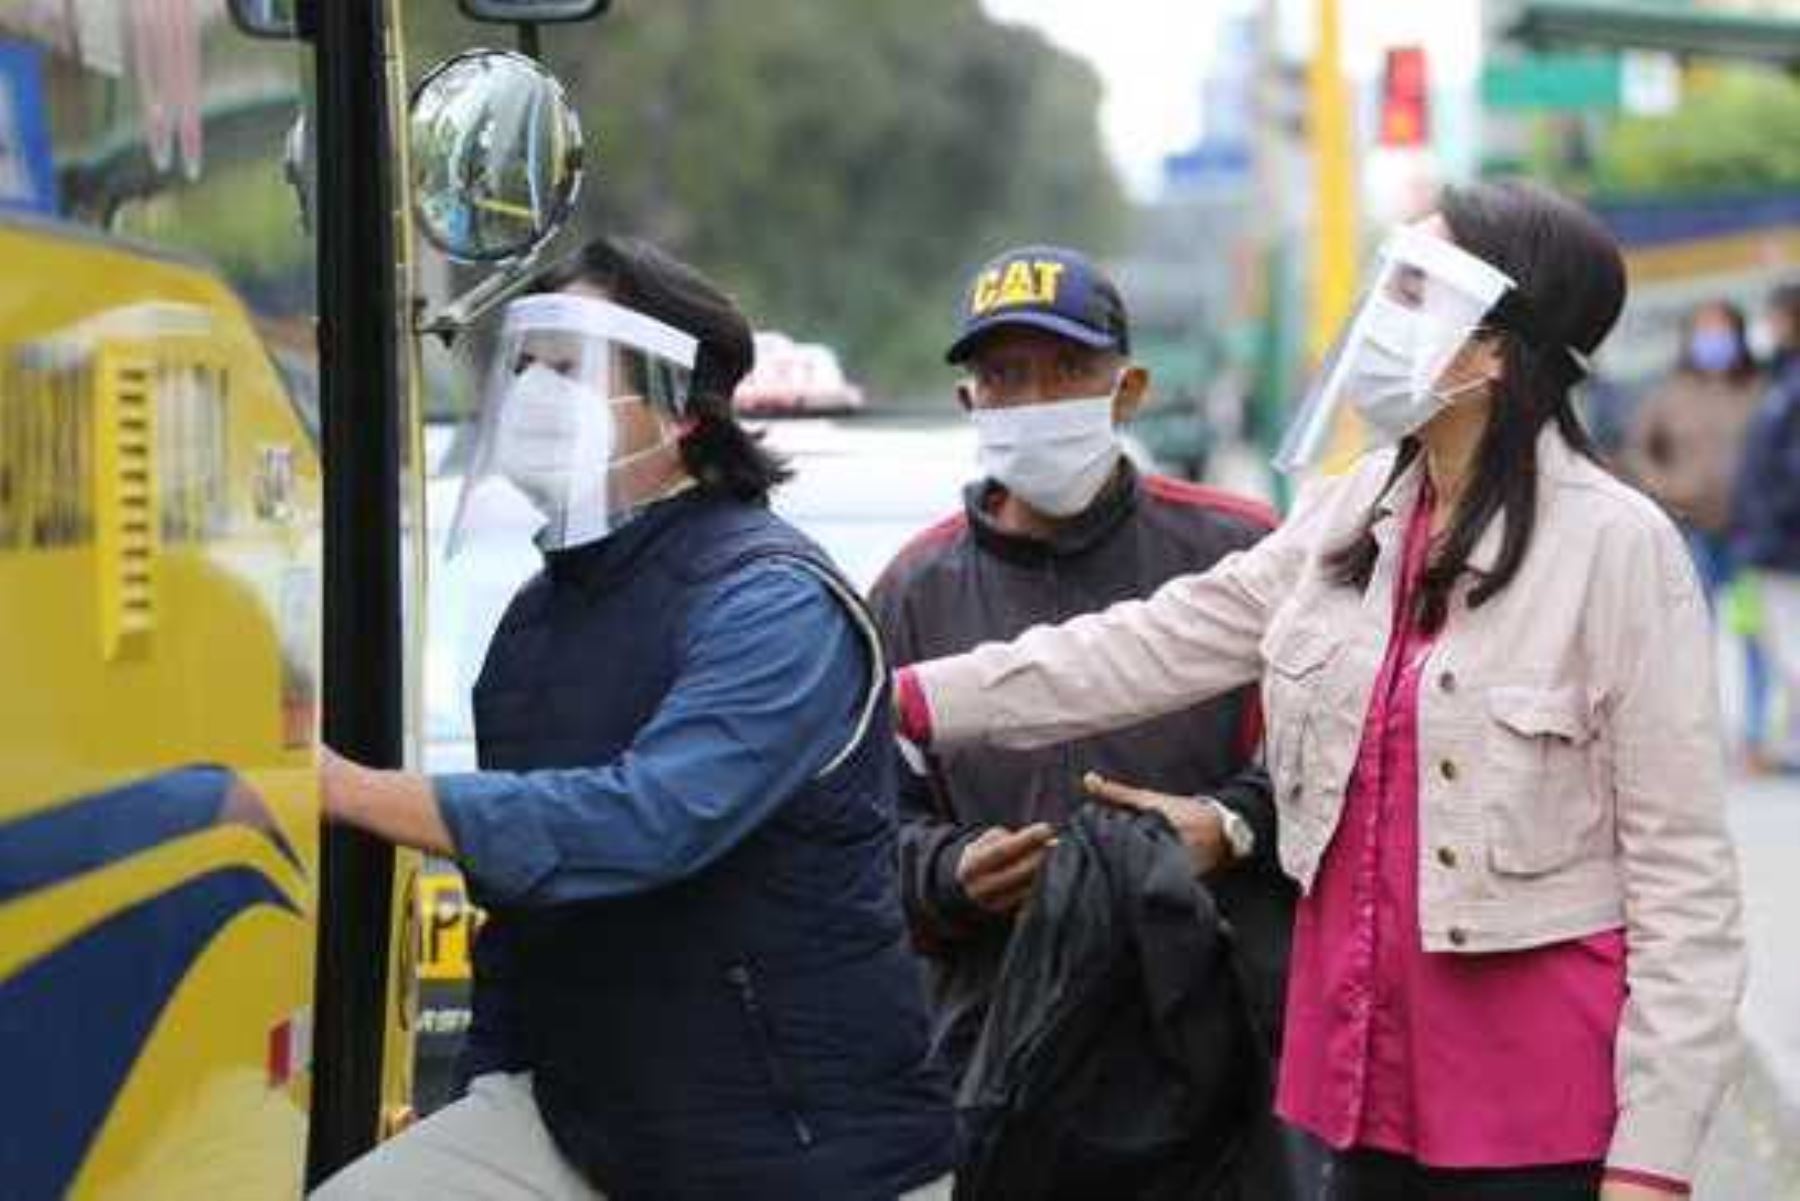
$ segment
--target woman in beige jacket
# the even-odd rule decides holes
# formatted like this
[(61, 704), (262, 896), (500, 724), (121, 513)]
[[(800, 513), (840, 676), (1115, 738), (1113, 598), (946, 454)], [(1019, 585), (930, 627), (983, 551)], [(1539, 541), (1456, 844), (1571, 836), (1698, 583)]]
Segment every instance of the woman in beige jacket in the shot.
[[(1568, 394), (1623, 304), (1624, 270), (1614, 241), (1583, 210), (1529, 185), (1487, 185), (1447, 194), (1438, 213), (1408, 230), (1351, 326), (1305, 416), (1318, 431), (1342, 400), (1398, 449), (1368, 455), (1352, 473), (1306, 490), (1287, 524), (1260, 545), (1141, 600), (908, 670), (898, 681), (902, 732), (937, 745), (1041, 746), (1132, 724), (1260, 679), (1264, 690), (1283, 868), (1302, 886), (1277, 1109), (1333, 1148), (1334, 1201), (1398, 1198), (1663, 1198), (1686, 1194), (1700, 1142), (1737, 1064), (1736, 1012), (1744, 974), (1735, 861), (1723, 818), (1723, 775), (1707, 612), (1679, 534), (1657, 507), (1597, 466)], [(1156, 796), (1095, 782), (1106, 797), (1155, 808)]]

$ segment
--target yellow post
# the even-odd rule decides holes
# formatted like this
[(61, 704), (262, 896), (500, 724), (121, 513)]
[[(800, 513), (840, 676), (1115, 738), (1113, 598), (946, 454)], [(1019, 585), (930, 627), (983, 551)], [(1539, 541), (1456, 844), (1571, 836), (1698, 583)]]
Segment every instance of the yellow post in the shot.
[(1314, 171), (1315, 231), (1313, 242), (1313, 300), (1309, 353), (1315, 362), (1324, 355), (1354, 300), (1356, 207), (1351, 117), (1341, 65), (1339, 0), (1317, 0), (1317, 40), (1309, 74), (1309, 139)]
[[(1308, 347), (1310, 364), (1316, 369), (1349, 314), (1356, 293), (1358, 229), (1357, 178), (1350, 105), (1342, 72), (1339, 0), (1316, 0), (1317, 35), (1308, 81), (1308, 132), (1314, 177), (1315, 208), (1312, 239), (1311, 314)], [(1354, 420), (1345, 420), (1333, 432), (1325, 468), (1333, 473), (1347, 467), (1361, 449), (1362, 438)]]

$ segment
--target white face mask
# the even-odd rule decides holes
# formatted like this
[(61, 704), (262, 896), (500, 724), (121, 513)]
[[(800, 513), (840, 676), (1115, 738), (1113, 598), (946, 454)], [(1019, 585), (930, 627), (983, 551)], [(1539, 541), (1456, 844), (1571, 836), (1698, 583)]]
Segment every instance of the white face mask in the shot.
[(513, 380), (500, 408), (495, 451), (495, 470), (514, 485), (550, 522), (540, 537), (547, 549), (560, 549), (596, 539), (609, 531), (608, 467), (613, 455), (616, 431), (612, 405), (600, 403), (591, 390), (540, 364), (530, 365)]
[(1487, 383), (1484, 379), (1473, 380), (1450, 389), (1438, 390), (1434, 381), (1418, 379), (1419, 363), (1432, 361), (1425, 344), (1435, 332), (1418, 312), (1380, 297), (1370, 297), (1359, 354), (1345, 377), (1344, 388), (1362, 418), (1379, 441), (1392, 444), (1414, 433), (1444, 409)]
[(1114, 396), (1106, 396), (973, 411), (983, 472), (1036, 511), (1052, 517), (1068, 517), (1083, 511), (1103, 488), (1118, 462), (1120, 451), (1113, 425)]
[(1752, 356), (1759, 362), (1766, 362), (1775, 357), (1781, 349), (1774, 327), (1767, 319), (1758, 319), (1749, 326), (1746, 332), (1747, 345)]

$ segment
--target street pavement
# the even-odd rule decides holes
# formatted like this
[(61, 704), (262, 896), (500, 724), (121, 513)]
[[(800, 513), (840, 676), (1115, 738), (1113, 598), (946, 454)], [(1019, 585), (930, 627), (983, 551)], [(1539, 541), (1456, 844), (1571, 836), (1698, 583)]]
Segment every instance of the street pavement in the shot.
[(1800, 776), (1734, 779), (1730, 796), (1730, 819), (1743, 879), (1745, 931), (1749, 950), (1750, 971), (1742, 1021), (1749, 1052), (1743, 1081), (1733, 1093), (1706, 1145), (1695, 1193), (1699, 1201), (1800, 1201), (1800, 937)]

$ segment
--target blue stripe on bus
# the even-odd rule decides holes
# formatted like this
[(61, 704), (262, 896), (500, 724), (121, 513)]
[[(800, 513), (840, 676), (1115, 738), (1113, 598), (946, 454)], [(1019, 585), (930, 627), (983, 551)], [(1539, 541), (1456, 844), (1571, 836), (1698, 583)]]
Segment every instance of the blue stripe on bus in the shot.
[(215, 765), (196, 765), (164, 773), (65, 803), (0, 826), (0, 903), (10, 900), (215, 825), (236, 824), (248, 827), (267, 839), (298, 870), (301, 860), (260, 797), (229, 769)]
[(296, 906), (265, 876), (249, 867), (219, 868), (109, 916), (0, 983), (0, 1130), (0, 1180), (6, 1197), (56, 1198), (71, 1187), (96, 1135), (167, 1002), (200, 955), (226, 925), (246, 910), (267, 904), (297, 914)]
[(1593, 204), (1593, 210), (1627, 249), (1756, 233), (1800, 224), (1800, 192), (1762, 193), (1748, 196), (1682, 197), (1628, 201), (1603, 201)]

